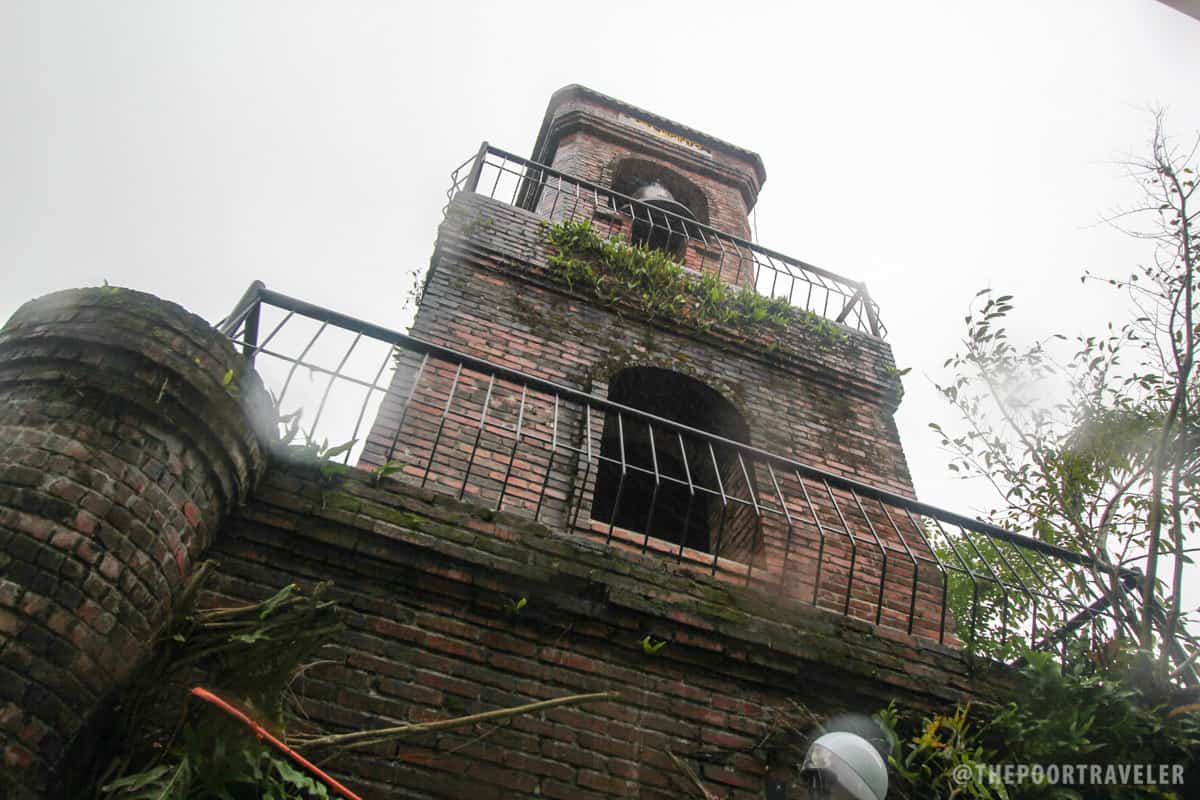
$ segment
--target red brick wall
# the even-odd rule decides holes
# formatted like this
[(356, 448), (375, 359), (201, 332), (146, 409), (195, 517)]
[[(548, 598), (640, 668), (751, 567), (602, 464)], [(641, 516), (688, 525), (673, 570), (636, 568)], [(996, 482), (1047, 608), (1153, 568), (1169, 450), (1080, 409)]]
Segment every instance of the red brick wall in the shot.
[[(269, 402), (256, 375), (240, 373), (240, 361), (229, 342), (203, 321), (175, 305), (138, 292), (108, 287), (54, 293), (23, 305), (0, 332), (0, 759), (0, 797), (39, 797), (67, 745), (114, 689), (121, 685), (144, 658), (197, 559), (214, 538), (224, 512), (241, 501), (266, 464), (244, 410), (257, 401), (261, 412)], [(232, 369), (237, 383), (224, 379)]]
[(651, 114), (589, 91), (567, 89), (552, 98), (532, 159), (578, 178), (605, 186), (612, 186), (615, 168), (622, 159), (631, 157), (656, 162), (684, 177), (702, 190), (707, 199), (709, 222), (713, 227), (744, 239), (750, 238), (747, 216), (755, 202), (765, 176), (760, 161), (753, 154)]
[[(550, 167), (586, 181), (607, 187), (612, 186), (616, 171), (624, 158), (646, 159), (645, 149), (634, 142), (625, 144), (609, 141), (585, 130), (573, 132), (562, 139)], [(703, 192), (708, 204), (708, 224), (721, 231), (742, 239), (750, 239), (751, 233), (747, 219), (749, 211), (744, 198), (737, 188), (726, 183), (715, 176), (696, 172), (667, 158), (653, 159), (692, 182)]]
[[(332, 762), (332, 769), (366, 797), (469, 798), (547, 797), (586, 800), (608, 797), (675, 798), (682, 795), (666, 747), (679, 754), (708, 749), (725, 757), (723, 764), (691, 762), (711, 792), (725, 799), (761, 798), (764, 762), (760, 744), (772, 714), (798, 700), (819, 714), (834, 711), (873, 712), (892, 699), (922, 709), (994, 688), (997, 675), (969, 676), (967, 663), (957, 651), (879, 630), (835, 614), (794, 605), (764, 602), (757, 593), (673, 568), (654, 556), (617, 555), (578, 538), (558, 536), (517, 516), (489, 512), (388, 480), (380, 487), (358, 472), (332, 490), (304, 468), (275, 466), (249, 505), (227, 527), (211, 554), (222, 563), (213, 590), (227, 598), (259, 600), (287, 583), (333, 580), (347, 628), (320, 656), (330, 662), (308, 670), (296, 689), (313, 719), (330, 730), (360, 729), (452, 717), (578, 693), (616, 690), (622, 701), (550, 710), (497, 727), (472, 728), (400, 743)], [(639, 642), (647, 635), (669, 642), (655, 657), (645, 655)], [(528, 604), (516, 615), (504, 612), (507, 602), (525, 597)]]
[[(893, 420), (895, 389), (890, 348), (878, 339), (851, 331), (832, 342), (799, 325), (785, 335), (785, 355), (768, 355), (766, 344), (730, 331), (701, 334), (668, 322), (642, 320), (634, 310), (602, 308), (591, 298), (574, 295), (549, 275), (538, 216), (473, 194), (461, 194), (451, 205), (413, 332), (417, 337), (605, 398), (609, 375), (627, 366), (656, 366), (688, 374), (720, 392), (748, 422), (751, 445), (886, 490), (911, 497), (911, 484)], [(457, 373), (455, 365), (409, 356), (396, 376), (363, 451), (363, 464), (379, 465), (391, 457), (405, 461), (408, 478), (495, 507), (522, 511), (557, 527), (569, 527), (610, 540), (610, 525), (588, 522), (603, 422), (593, 408), (590, 436), (584, 436), (584, 406), (545, 394), (526, 391), (522, 415), (520, 385), (499, 381), (488, 390), (488, 376), (468, 369)], [(942, 616), (942, 576), (932, 565), (921, 531), (898, 509), (888, 510), (782, 470), (772, 477), (763, 463), (747, 464), (757, 493), (751, 498), (742, 479), (732, 480), (720, 562), (700, 552), (684, 552), (683, 561), (742, 582), (759, 582), (761, 589), (909, 631), (935, 639), (954, 626)], [(637, 549), (654, 548), (666, 556), (679, 556), (670, 546), (617, 532), (613, 538)], [(779, 508), (782, 493), (793, 524), (782, 513), (758, 515), (752, 502)], [(418, 371), (421, 377), (411, 404), (406, 404)], [(523, 442), (514, 449), (517, 422), (522, 425)], [(489, 414), (480, 425), (485, 399)]]
[[(657, 217), (654, 223), (656, 230), (666, 236), (674, 236), (679, 249), (671, 254), (678, 263), (698, 273), (717, 273), (728, 283), (747, 288), (753, 288), (761, 267), (750, 250), (732, 240), (689, 229), (682, 219)], [(577, 185), (551, 179), (542, 185), (534, 211), (548, 221), (560, 223), (570, 220), (588, 220), (602, 238), (616, 237), (628, 242), (633, 241), (634, 217), (613, 208), (623, 202), (598, 192), (581, 191)], [(777, 282), (777, 290), (781, 295), (788, 290), (804, 291), (800, 282), (781, 277)], [(646, 206), (635, 210), (638, 220), (645, 222), (650, 213)]]
[[(533, 158), (577, 179), (612, 188), (624, 163), (631, 160), (655, 164), (693, 186), (704, 197), (699, 219), (717, 230), (746, 241), (752, 237), (747, 217), (760, 189), (759, 174), (746, 153), (710, 143), (684, 145), (656, 131), (666, 121), (649, 122), (644, 112), (615, 106), (591, 95), (584, 94), (553, 104), (542, 133), (545, 138)], [(551, 178), (541, 187), (535, 207), (536, 212), (550, 220), (592, 218), (605, 235), (618, 235), (631, 239), (631, 218), (608, 211), (609, 199)], [(754, 264), (749, 252), (742, 252), (731, 242), (692, 232), (679, 256), (682, 264), (698, 271), (718, 271), (726, 281), (743, 286), (753, 286)]]
[(592, 296), (573, 294), (550, 274), (540, 216), (472, 194), (457, 195), (441, 228), (429, 281), (412, 330), (414, 336), (577, 388), (604, 394), (606, 378), (617, 368), (635, 365), (656, 365), (688, 374), (711, 386), (733, 403), (749, 423), (755, 445), (900, 494), (912, 495), (911, 482), (893, 418), (897, 385), (891, 348), (884, 341), (846, 329), (841, 341), (830, 341), (799, 325), (782, 335), (783, 351), (771, 355), (767, 341), (750, 339), (735, 331), (698, 332), (663, 320), (644, 322), (636, 312), (600, 307)]

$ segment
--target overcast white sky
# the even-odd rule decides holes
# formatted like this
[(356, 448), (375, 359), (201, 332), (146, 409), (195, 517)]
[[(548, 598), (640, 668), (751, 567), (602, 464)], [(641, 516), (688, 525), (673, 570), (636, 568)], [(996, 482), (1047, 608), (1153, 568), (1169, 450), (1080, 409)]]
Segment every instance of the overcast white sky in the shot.
[(251, 280), (395, 328), (409, 323), (398, 311), (414, 271), (427, 265), (451, 169), (469, 156), (482, 140), (528, 155), (550, 94), (565, 83), (582, 83), (761, 153), (769, 176), (760, 200), (756, 226), (762, 244), (868, 283), (880, 305), (899, 365), (914, 367), (898, 419), (921, 499), (966, 512), (982, 506), (982, 496), (951, 480), (927, 423), (949, 414), (928, 383), (957, 344), (969, 298), (985, 285), (1017, 294), (1019, 327), (1031, 334), (1079, 330), (1120, 314), (1120, 299), (1078, 283), (1083, 269), (1123, 275), (1147, 250), (1096, 222), (1132, 194), (1112, 161), (1145, 151), (1152, 106), (1167, 107), (1169, 128), (1182, 140), (1199, 131), (1200, 23), (1153, 0), (974, 2), (525, 2), (72, 2), (3, 0), (0, 14), (0, 320), (25, 300), (56, 289), (107, 282), (159, 293), (214, 321), (224, 316)]

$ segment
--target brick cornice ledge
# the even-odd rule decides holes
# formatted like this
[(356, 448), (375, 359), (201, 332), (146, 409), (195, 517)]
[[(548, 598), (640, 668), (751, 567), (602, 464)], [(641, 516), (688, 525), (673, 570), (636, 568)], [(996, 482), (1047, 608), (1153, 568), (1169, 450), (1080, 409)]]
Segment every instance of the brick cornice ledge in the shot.
[(778, 689), (795, 686), (797, 694), (853, 697), (864, 707), (881, 707), (893, 699), (906, 706), (930, 709), (960, 700), (989, 698), (1009, 684), (1012, 674), (1001, 665), (972, 658), (955, 648), (803, 604), (774, 602), (758, 589), (730, 584), (653, 556), (620, 550), (583, 537), (557, 533), (526, 518), (490, 510), (389, 479), (377, 487), (370, 473), (356, 469), (331, 490), (312, 466), (276, 462), (250, 502), (239, 512), (240, 522), (280, 529), (293, 549), (301, 538), (336, 555), (338, 567), (369, 575), (379, 562), (416, 569), (427, 569), (465, 583), (518, 585), (533, 607), (549, 608), (602, 621), (633, 615), (639, 617), (639, 628), (674, 643), (661, 656), (703, 663), (704, 669)]

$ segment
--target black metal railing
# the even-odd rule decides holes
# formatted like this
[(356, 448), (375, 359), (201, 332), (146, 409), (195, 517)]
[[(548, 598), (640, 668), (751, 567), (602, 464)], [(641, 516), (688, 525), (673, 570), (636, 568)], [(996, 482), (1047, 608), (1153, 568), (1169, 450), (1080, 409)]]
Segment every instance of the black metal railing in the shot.
[[(528, 516), (560, 530), (601, 539), (617, 548), (655, 553), (728, 580), (765, 588), (778, 598), (813, 605), (950, 644), (962, 644), (996, 657), (1015, 657), (1026, 645), (1072, 655), (1083, 645), (1133, 630), (1142, 586), (1138, 572), (1107, 576), (1078, 553), (884, 491), (760, 449), (268, 290), (255, 282), (219, 329), (239, 347), (276, 397), (279, 413), (291, 421), (300, 441), (349, 445), (337, 459), (500, 510)], [(1186, 679), (1196, 681), (1195, 665), (1186, 669)]]
[(550, 221), (587, 220), (605, 234), (618, 234), (636, 241), (656, 240), (671, 251), (684, 266), (699, 272), (715, 272), (729, 282), (769, 297), (785, 297), (792, 305), (881, 339), (887, 335), (876, 304), (870, 297), (866, 285), (758, 245), (692, 219), (496, 148), (484, 142), (477, 153), (452, 172), (448, 202), (460, 191), (468, 191), (539, 214)]

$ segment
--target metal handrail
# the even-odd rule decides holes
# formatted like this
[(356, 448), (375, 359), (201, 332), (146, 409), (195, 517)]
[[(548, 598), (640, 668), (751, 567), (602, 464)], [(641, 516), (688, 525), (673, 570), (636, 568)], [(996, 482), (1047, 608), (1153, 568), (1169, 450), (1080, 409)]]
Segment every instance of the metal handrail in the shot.
[[(800, 461), (707, 432), (548, 380), (483, 359), (268, 289), (261, 281), (254, 281), (230, 316), (216, 326), (220, 332), (229, 337), (248, 316), (256, 303), (265, 303), (378, 339), (414, 352), (436, 356), (565, 397), (585, 402), (606, 411), (629, 414), (675, 431), (703, 438), (719, 445), (735, 447), (764, 460), (841, 489), (902, 508), (911, 513), (933, 517), (957, 527), (968, 527), (987, 536), (1083, 566), (1092, 566), (1092, 559), (1069, 549), (1014, 532), (993, 524), (972, 518), (811, 466)], [(1136, 577), (1141, 573), (1121, 567), (1121, 577)], [(319, 365), (304, 365), (319, 372), (334, 373)]]
[[(484, 141), (476, 154), (451, 172), (451, 185), (447, 193), (450, 202), (459, 191), (473, 192), (536, 213), (541, 195), (550, 189), (561, 194), (568, 185), (576, 199), (587, 194), (594, 201), (588, 208), (628, 211), (636, 221), (661, 229), (669, 235), (693, 241), (707, 248), (717, 247), (721, 253), (716, 263), (718, 271), (727, 256), (738, 259), (738, 272), (747, 258), (754, 266), (753, 285), (745, 287), (769, 296), (786, 296), (775, 292), (781, 274), (789, 283), (787, 297), (792, 304), (840, 323), (847, 324), (861, 332), (885, 339), (886, 329), (879, 317), (878, 305), (870, 296), (866, 284), (791, 257), (677, 213), (644, 203), (630, 196), (519, 156)], [(841, 304), (832, 315), (827, 307), (816, 308), (812, 296), (813, 288), (841, 298)], [(803, 303), (796, 302), (795, 291), (797, 281), (810, 287)], [(508, 175), (515, 184), (511, 193), (501, 193), (501, 177)], [(483, 173), (489, 169), (497, 174), (489, 189), (484, 185)], [(769, 279), (762, 274), (762, 269), (774, 273)], [(703, 261), (698, 269), (706, 269)]]
[[(381, 380), (396, 353), (420, 362), (392, 440), (393, 451), (427, 365), (437, 362), (454, 369), (454, 387), (469, 373), (488, 385), (480, 413), (453, 409), (454, 388), (444, 400), (437, 399), (441, 422), (430, 452), (415, 455), (426, 464), (421, 483), (431, 482), (431, 470), (449, 419), (470, 425), (470, 433), (459, 445), (471, 454), (464, 473), (454, 478), (453, 494), (465, 496), (479, 453), (500, 461), (505, 475), (496, 507), (504, 506), (518, 448), (534, 446), (550, 456), (543, 475), (521, 478), (541, 480), (535, 518), (543, 518), (547, 484), (556, 458), (576, 459), (597, 473), (608, 464), (623, 476), (640, 474), (658, 483), (683, 485), (684, 477), (663, 473), (656, 459), (651, 467), (629, 463), (625, 456), (626, 429), (620, 429), (621, 455), (594, 452), (590, 433), (580, 445), (566, 443), (559, 427), (559, 409), (580, 408), (590, 432), (593, 422), (609, 417), (646, 427), (653, 445), (655, 433), (694, 443), (712, 455), (715, 481), (708, 487), (693, 473), (685, 477), (689, 492), (710, 495), (722, 510), (717, 549), (706, 564), (714, 574), (731, 569), (730, 553), (720, 553), (719, 536), (727, 516), (741, 515), (742, 525), (775, 525), (786, 537), (777, 579), (782, 583), (789, 569), (815, 568), (811, 602), (836, 589), (838, 610), (885, 620), (885, 585), (911, 577), (906, 625), (911, 634), (917, 617), (918, 595), (942, 597), (937, 638), (947, 640), (946, 596), (954, 580), (970, 581), (973, 598), (969, 637), (974, 638), (981, 624), (1007, 638), (1010, 627), (1028, 625), (1028, 616), (1011, 620), (1010, 596), (1033, 601), (1035, 619), (1025, 637), (1032, 644), (1066, 650), (1068, 634), (1084, 627), (1126, 626), (1120, 608), (1109, 607), (1116, 598), (1135, 598), (1142, 581), (1138, 571), (1122, 570), (1114, 592), (1103, 585), (1107, 575), (1095, 573), (1092, 561), (1082, 554), (955, 513), (740, 442), (533, 375), (267, 289), (255, 281), (218, 329), (242, 348), (250, 361), (268, 356), (288, 369), (277, 398), (282, 409), (298, 368), (327, 379), (309, 435), (314, 438), (334, 384), (366, 390), (351, 437), (357, 439), (373, 396), (398, 398), (393, 382)], [(365, 340), (387, 347), (372, 379), (351, 374), (345, 367), (352, 351)], [(514, 426), (488, 415), (498, 382), (520, 387), (520, 413)], [(554, 433), (536, 432), (525, 414), (530, 394), (553, 400)], [(354, 337), (349, 349), (323, 363), (314, 355), (316, 342), (333, 330)], [(1089, 585), (1101, 588), (1086, 598), (1076, 598), (1053, 565), (1089, 572)], [(716, 452), (733, 453), (743, 478), (739, 491), (722, 483)], [(846, 580), (825, 570), (824, 557), (834, 551), (841, 540), (851, 558)], [(985, 591), (991, 585), (1004, 596), (1000, 620), (979, 620)], [(748, 583), (775, 574), (751, 553), (737, 575)], [(281, 331), (302, 319), (320, 327), (310, 339), (286, 343)], [(792, 545), (795, 532), (806, 523), (821, 545), (814, 564), (811, 553)], [(511, 440), (508, 453), (481, 448), (484, 432)], [(1044, 613), (1052, 606), (1060, 610), (1054, 629), (1039, 632), (1038, 605)], [(852, 608), (857, 568), (859, 583), (870, 581), (870, 599), (860, 593), (857, 604), (870, 606), (865, 613)], [(264, 308), (284, 318), (263, 338), (259, 333)], [(562, 523), (576, 531), (584, 496), (567, 499), (574, 512)], [(607, 524), (607, 539), (612, 542), (621, 489)], [(944, 559), (930, 537), (944, 540), (956, 563)], [(975, 554), (970, 559), (958, 554), (964, 544)], [(647, 549), (652, 537), (646, 527), (641, 547)], [(837, 516), (823, 523), (820, 507)], [(941, 578), (920, 577), (926, 566)], [(1013, 563), (1024, 562), (1030, 582)], [(976, 543), (988, 542), (992, 560)], [(435, 399), (421, 396), (417, 400), (430, 406)], [(685, 546), (680, 541), (677, 556), (682, 560)], [(360, 456), (345, 453), (345, 464)]]

